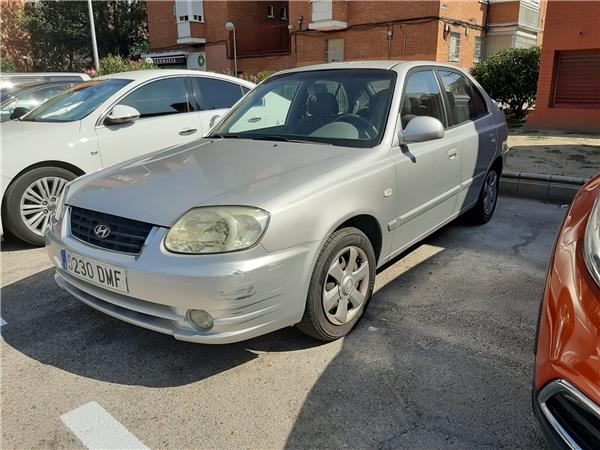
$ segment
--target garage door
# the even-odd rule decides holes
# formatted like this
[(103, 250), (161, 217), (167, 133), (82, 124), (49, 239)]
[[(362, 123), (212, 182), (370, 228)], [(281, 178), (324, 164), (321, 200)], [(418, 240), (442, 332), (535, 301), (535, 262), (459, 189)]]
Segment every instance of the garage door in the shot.
[(554, 83), (552, 106), (557, 107), (586, 108), (600, 108), (600, 84), (598, 81), (598, 75), (600, 72), (600, 49), (577, 51), (558, 51), (555, 62)]

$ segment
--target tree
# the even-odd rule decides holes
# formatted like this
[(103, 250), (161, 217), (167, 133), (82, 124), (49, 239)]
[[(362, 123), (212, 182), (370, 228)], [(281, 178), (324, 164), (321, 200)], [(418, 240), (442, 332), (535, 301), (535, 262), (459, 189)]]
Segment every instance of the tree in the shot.
[(16, 0), (2, 1), (0, 9), (0, 71), (4, 72), (11, 71), (25, 71), (30, 68), (30, 42), (28, 33), (24, 26), (23, 2)]
[(539, 73), (541, 48), (537, 46), (529, 48), (513, 48), (504, 50), (486, 59), (474, 67), (471, 72), (474, 77), (495, 101), (508, 105), (516, 118), (524, 117), (524, 108), (534, 104), (537, 91), (537, 82)]
[[(91, 41), (87, 1), (52, 0), (26, 3), (24, 20), (25, 26), (30, 35), (34, 64), (37, 70), (48, 71), (81, 71), (92, 59)], [(137, 52), (147, 38), (147, 24), (146, 3), (142, 0), (122, 1), (93, 1), (95, 27), (98, 45), (99, 57), (114, 55), (128, 57)]]

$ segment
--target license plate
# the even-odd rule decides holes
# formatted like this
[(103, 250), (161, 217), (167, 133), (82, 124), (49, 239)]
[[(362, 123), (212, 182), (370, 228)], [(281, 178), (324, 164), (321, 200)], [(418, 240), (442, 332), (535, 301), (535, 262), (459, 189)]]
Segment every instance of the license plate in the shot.
[(95, 261), (70, 252), (62, 248), (61, 253), (62, 264), (63, 270), (76, 277), (91, 283), (110, 289), (127, 293), (128, 291), (126, 270), (117, 266), (101, 263)]

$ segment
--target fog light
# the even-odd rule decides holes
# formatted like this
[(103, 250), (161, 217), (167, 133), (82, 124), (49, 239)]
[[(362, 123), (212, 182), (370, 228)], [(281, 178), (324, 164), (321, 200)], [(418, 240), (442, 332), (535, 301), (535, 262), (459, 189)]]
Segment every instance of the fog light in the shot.
[(198, 328), (207, 331), (213, 328), (213, 319), (211, 315), (207, 312), (203, 310), (199, 310), (191, 309), (188, 313), (189, 318), (192, 323)]

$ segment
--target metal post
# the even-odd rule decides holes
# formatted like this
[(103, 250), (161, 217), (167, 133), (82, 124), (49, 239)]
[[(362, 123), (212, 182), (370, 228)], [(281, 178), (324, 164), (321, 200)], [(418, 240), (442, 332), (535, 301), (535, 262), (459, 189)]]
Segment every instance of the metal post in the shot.
[(234, 76), (236, 77), (238, 76), (237, 63), (237, 54), (236, 35), (236, 31), (234, 27), (233, 30), (233, 41), (234, 61)]
[(94, 62), (97, 72), (100, 68), (98, 53), (96, 38), (93, 11), (92, 0), (88, 0), (89, 17), (90, 23), (90, 27), (92, 39), (92, 43)]

